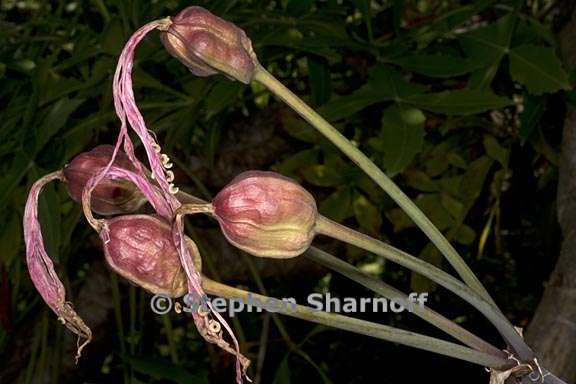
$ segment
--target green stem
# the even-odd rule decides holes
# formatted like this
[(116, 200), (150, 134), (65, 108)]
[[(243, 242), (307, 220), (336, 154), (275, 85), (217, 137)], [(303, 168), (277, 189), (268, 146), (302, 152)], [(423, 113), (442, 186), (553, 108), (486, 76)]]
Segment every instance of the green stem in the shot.
[(467, 285), (473, 289), (490, 302), (494, 303), (489, 294), (471, 270), (448, 241), (426, 216), (401, 190), (395, 183), (362, 152), (335, 128), (299, 98), (287, 88), (265, 69), (261, 66), (256, 66), (254, 80), (261, 83), (298, 113), (353, 161), (387, 193), (421, 229), (444, 255)]
[(165, 330), (168, 343), (171, 360), (172, 364), (176, 365), (179, 364), (179, 359), (177, 351), (177, 348), (174, 336), (172, 324), (171, 319), (169, 315), (164, 315), (166, 316), (162, 316), (164, 328)]
[[(278, 313), (312, 322), (353, 332), (417, 348), (474, 363), (482, 366), (500, 369), (509, 369), (515, 362), (483, 352), (477, 351), (466, 347), (427, 336), (395, 328), (337, 314), (319, 311), (313, 308), (300, 305), (289, 306), (277, 306)], [(203, 287), (207, 293), (218, 296), (231, 299), (240, 299), (247, 303), (261, 302), (266, 303), (272, 298), (232, 287), (204, 278)]]
[[(410, 298), (400, 291), (376, 278), (369, 275), (361, 271), (357, 268), (342, 260), (328, 253), (316, 248), (312, 247), (303, 255), (309, 259), (333, 270), (355, 281), (369, 289), (389, 299), (400, 299), (406, 301)], [(420, 308), (415, 308), (414, 314), (445, 332), (470, 347), (503, 358), (507, 357), (506, 353), (480, 338), (447, 318), (425, 306)]]
[(487, 301), (476, 292), (449, 274), (434, 266), (424, 261), (391, 246), (379, 240), (370, 237), (319, 215), (316, 228), (317, 233), (326, 235), (358, 247), (395, 262), (424, 276), (443, 286), (471, 304), (490, 320), (502, 335), (512, 346), (522, 360), (527, 362), (533, 359), (534, 355), (523, 339), (509, 322), (493, 304)]
[(118, 279), (116, 273), (111, 272), (110, 276), (111, 280), (111, 287), (114, 305), (114, 311), (120, 345), (120, 352), (121, 352), (124, 370), (124, 383), (130, 383), (130, 376), (128, 371), (126, 368), (126, 354), (125, 337), (121, 309), (121, 300)]
[[(356, 281), (375, 292), (385, 297), (392, 298), (406, 297), (406, 295), (381, 281), (363, 273), (353, 266), (315, 247), (311, 247), (304, 255), (310, 259), (337, 271), (351, 279)], [(425, 307), (423, 311), (416, 311), (415, 314), (432, 324), (469, 346), (478, 350), (502, 357), (506, 356), (504, 352), (490, 344), (434, 311)], [(207, 203), (203, 200), (181, 191), (177, 194), (177, 198), (184, 204), (205, 204)], [(247, 257), (246, 259), (249, 267), (262, 294), (266, 294), (265, 288), (259, 278), (251, 260)], [(290, 344), (291, 342), (284, 327), (279, 325), (277, 321), (277, 317), (273, 315), (273, 318), (283, 338)]]

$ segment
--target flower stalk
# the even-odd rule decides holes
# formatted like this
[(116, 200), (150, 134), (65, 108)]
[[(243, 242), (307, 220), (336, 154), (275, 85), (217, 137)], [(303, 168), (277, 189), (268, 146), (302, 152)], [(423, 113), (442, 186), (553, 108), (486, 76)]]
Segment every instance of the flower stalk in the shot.
[(467, 285), (473, 289), (490, 302), (494, 304), (493, 300), (482, 284), (453, 247), (444, 236), (427, 217), (382, 170), (378, 167), (361, 151), (327, 121), (287, 88), (263, 67), (260, 65), (255, 68), (254, 80), (262, 84), (299, 114), (356, 164), (378, 185), (388, 194), (429, 238), (447, 259)]
[(368, 236), (323, 217), (319, 216), (316, 227), (317, 233), (329, 236), (373, 253), (410, 269), (430, 279), (459, 296), (480, 311), (497, 329), (506, 341), (510, 343), (522, 361), (531, 362), (534, 358), (534, 354), (511, 324), (502, 314), (495, 305), (487, 301), (475, 291), (469, 287), (442, 270), (422, 260), (393, 247), (381, 241)]
[[(318, 311), (311, 307), (296, 305), (295, 307), (285, 308), (278, 306), (278, 313), (308, 321), (357, 333), (393, 342), (471, 362), (482, 366), (505, 370), (514, 366), (516, 362), (485, 352), (476, 350), (456, 344), (431, 337), (391, 327), (328, 312)], [(221, 297), (232, 299), (240, 299), (247, 303), (268, 302), (271, 298), (251, 292), (228, 286), (203, 277), (203, 287), (207, 293)]]
[[(339, 273), (357, 282), (367, 288), (380, 295), (389, 299), (400, 299), (408, 302), (409, 297), (405, 294), (380, 280), (361, 271), (357, 268), (346, 262), (326, 252), (314, 247), (312, 247), (304, 253), (305, 257)], [(471, 348), (504, 358), (506, 358), (506, 353), (487, 342), (450, 320), (426, 306), (416, 307), (412, 313), (438, 328)]]

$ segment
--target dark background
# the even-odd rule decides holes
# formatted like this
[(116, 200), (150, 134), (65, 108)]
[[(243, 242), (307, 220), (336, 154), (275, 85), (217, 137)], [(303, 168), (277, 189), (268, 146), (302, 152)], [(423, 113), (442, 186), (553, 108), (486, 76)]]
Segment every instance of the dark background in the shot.
[[(576, 100), (568, 85), (572, 76), (561, 67), (555, 35), (569, 12), (569, 2), (540, 1), (354, 1), (194, 1), (246, 30), (263, 65), (340, 129), (393, 178), (451, 240), (515, 326), (527, 327), (543, 292), (543, 285), (556, 261), (561, 237), (555, 215), (559, 148), (566, 105)], [(75, 155), (102, 143), (113, 143), (119, 129), (112, 105), (111, 81), (118, 55), (131, 33), (146, 22), (176, 13), (192, 3), (185, 1), (96, 0), (71, 2), (3, 1), (0, 15), (0, 362), (1, 383), (201, 383), (233, 382), (233, 359), (201, 341), (190, 319), (180, 315), (156, 316), (148, 308), (149, 295), (112, 274), (104, 263), (98, 237), (85, 223), (79, 207), (68, 198), (63, 185), (50, 186), (42, 196), (40, 208), (46, 246), (67, 288), (68, 296), (96, 336), (74, 367), (75, 340), (59, 323), (32, 286), (25, 265), (21, 224), (24, 203), (30, 184), (43, 175), (65, 166)], [(219, 76), (196, 78), (164, 50), (155, 31), (138, 48), (134, 74), (135, 96), (149, 126), (175, 162), (176, 184), (190, 193), (208, 199), (236, 175), (245, 169), (271, 169), (299, 180), (316, 198), (322, 214), (381, 239), (449, 270), (449, 266), (400, 210), (360, 171), (259, 84), (246, 86)], [(239, 315), (243, 351), (254, 361), (251, 375), (264, 383), (316, 382), (333, 383), (402, 382), (487, 383), (489, 377), (482, 367), (378, 340), (287, 318), (244, 313)], [(307, 293), (328, 291), (334, 296), (371, 296), (364, 288), (301, 258), (285, 261), (256, 259), (239, 253), (225, 243), (214, 220), (193, 218), (189, 230), (202, 250), (205, 274), (259, 293), (262, 283), (270, 296), (306, 298)], [(503, 344), (492, 327), (469, 305), (409, 271), (337, 242), (320, 238), (314, 243), (405, 291), (431, 291), (430, 306), (501, 348)], [(443, 333), (406, 314), (358, 314), (358, 317), (444, 338)], [(256, 367), (263, 342), (267, 345), (261, 370)], [(398, 113), (400, 103), (417, 122)]]

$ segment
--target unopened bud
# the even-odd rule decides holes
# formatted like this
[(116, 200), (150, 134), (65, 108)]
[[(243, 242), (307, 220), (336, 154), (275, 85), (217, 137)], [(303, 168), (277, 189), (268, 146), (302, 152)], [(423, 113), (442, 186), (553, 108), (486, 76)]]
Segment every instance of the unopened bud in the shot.
[[(156, 216), (146, 215), (126, 215), (116, 217), (106, 221), (109, 240), (103, 243), (106, 260), (113, 270), (131, 282), (145, 289), (154, 294), (162, 294), (171, 297), (180, 297), (187, 293), (187, 277), (182, 267), (178, 253), (173, 241), (171, 228), (166, 221)], [(193, 258), (197, 270), (201, 271), (201, 261), (197, 247), (191, 239), (185, 237), (186, 244)]]
[(239, 248), (255, 256), (278, 258), (285, 258), (297, 256), (304, 252), (310, 245), (315, 234), (314, 228), (317, 216), (317, 209), (314, 197), (295, 181), (273, 172), (249, 171), (239, 175), (216, 196), (213, 202), (214, 215), (218, 220), (225, 236), (233, 244)]
[[(144, 195), (134, 184), (126, 180), (107, 179), (99, 183), (92, 192), (91, 206), (94, 211), (103, 215), (109, 215), (134, 212), (146, 202)], [(68, 192), (71, 198), (81, 204), (83, 190), (88, 180), (106, 167), (112, 156), (115, 147), (108, 145), (100, 145), (90, 151), (79, 154), (63, 170)], [(135, 172), (135, 168), (124, 152), (119, 151), (112, 165)]]
[(232, 23), (217, 17), (202, 7), (190, 6), (171, 19), (171, 25), (161, 32), (161, 41), (170, 54), (181, 61), (196, 76), (208, 76), (218, 73), (222, 73), (231, 78), (247, 84), (252, 80), (257, 63), (257, 59), (253, 51), (250, 39), (246, 36), (245, 32)]

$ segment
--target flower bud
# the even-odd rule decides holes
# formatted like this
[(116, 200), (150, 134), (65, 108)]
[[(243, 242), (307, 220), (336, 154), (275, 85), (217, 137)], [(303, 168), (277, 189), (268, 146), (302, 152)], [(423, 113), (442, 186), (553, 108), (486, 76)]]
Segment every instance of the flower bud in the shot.
[[(173, 241), (171, 228), (166, 221), (156, 216), (146, 215), (126, 215), (116, 217), (106, 221), (109, 240), (104, 243), (104, 251), (107, 262), (113, 270), (131, 282), (145, 289), (154, 294), (162, 294), (171, 297), (180, 297), (187, 293), (187, 277), (182, 267), (178, 253)], [(196, 268), (200, 271), (201, 267), (201, 261), (198, 250), (192, 240), (185, 237), (188, 248), (193, 257)]]
[(209, 76), (220, 72), (231, 78), (247, 84), (252, 80), (257, 62), (250, 40), (242, 30), (233, 24), (214, 15), (202, 7), (190, 6), (171, 19), (171, 25), (161, 32), (161, 41), (170, 54), (181, 61), (196, 76)]
[[(137, 187), (131, 182), (124, 180), (116, 180), (108, 179), (103, 181), (92, 191), (91, 205), (92, 209), (96, 212), (103, 215), (109, 215), (134, 212), (143, 205), (146, 201), (145, 197)], [(71, 198), (81, 204), (83, 190), (88, 180), (106, 167), (114, 151), (114, 147), (110, 145), (100, 145), (88, 152), (82, 153), (75, 157), (63, 170), (68, 192)], [(113, 164), (115, 166), (130, 170), (135, 172), (135, 168), (124, 152), (119, 151)]]
[(309, 246), (315, 234), (314, 228), (317, 216), (317, 208), (313, 196), (293, 180), (273, 172), (249, 171), (239, 175), (216, 196), (213, 202), (214, 214), (221, 226), (223, 233), (230, 242), (239, 248), (255, 256), (278, 258), (285, 258), (297, 256), (304, 252)]

